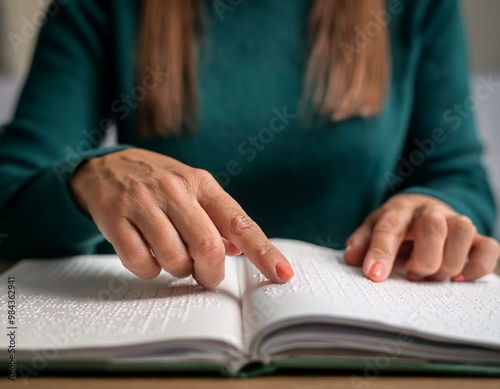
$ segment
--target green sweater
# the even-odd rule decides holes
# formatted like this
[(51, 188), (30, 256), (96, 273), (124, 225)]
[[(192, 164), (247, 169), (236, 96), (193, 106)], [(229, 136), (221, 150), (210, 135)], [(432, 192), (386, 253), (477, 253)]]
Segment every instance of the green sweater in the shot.
[[(163, 153), (189, 165), (210, 171), (270, 237), (294, 238), (338, 248), (367, 215), (393, 195), (401, 192), (426, 194), (438, 198), (472, 219), (481, 233), (490, 234), (494, 220), (493, 202), (484, 170), (480, 163), (481, 146), (477, 139), (469, 96), (467, 57), (462, 22), (456, 0), (389, 1), (392, 10), (389, 27), (392, 58), (391, 83), (381, 115), (367, 119), (356, 118), (335, 123), (319, 119), (308, 121), (297, 115), (307, 52), (305, 26), (310, 1), (254, 0), (235, 3), (207, 1), (210, 25), (198, 64), (200, 116), (196, 136), (143, 140), (137, 135), (137, 103), (162, 75), (154, 72), (147, 79), (137, 80), (135, 70), (139, 0), (63, 0), (41, 31), (32, 67), (12, 122), (3, 128), (0, 144), (0, 231), (4, 237), (0, 245), (0, 257), (42, 257), (110, 251), (94, 223), (77, 209), (68, 192), (68, 181), (80, 161), (133, 145)], [(111, 119), (117, 124), (118, 147), (101, 147), (102, 139)]]

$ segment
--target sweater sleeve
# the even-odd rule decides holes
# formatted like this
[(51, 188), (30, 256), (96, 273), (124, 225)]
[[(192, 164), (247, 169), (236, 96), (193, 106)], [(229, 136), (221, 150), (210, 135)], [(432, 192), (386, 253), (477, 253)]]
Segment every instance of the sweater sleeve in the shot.
[(402, 184), (397, 193), (415, 193), (429, 195), (447, 203), (459, 213), (470, 217), (480, 233), (491, 234), (494, 222), (494, 204), (486, 173), (481, 163), (482, 147), (476, 135), (474, 113), (480, 103), (487, 95), (491, 86), (485, 85), (479, 87), (471, 94), (469, 83), (468, 57), (465, 42), (464, 31), (459, 6), (456, 0), (427, 1), (418, 30), (415, 35), (419, 37), (419, 51), (415, 90), (415, 98), (411, 122), (406, 144), (397, 169), (397, 180)]
[(0, 135), (0, 232), (3, 237), (0, 247), (0, 258), (47, 257), (90, 253), (103, 239), (92, 220), (80, 212), (73, 201), (68, 189), (68, 182), (76, 168), (86, 159), (123, 149), (125, 145), (100, 148), (106, 132), (112, 123), (109, 114), (109, 68), (106, 56), (109, 52), (105, 9), (97, 1), (75, 0), (59, 5), (57, 14), (47, 17), (47, 22), (40, 32), (30, 72), (24, 87), (12, 122), (2, 128)]

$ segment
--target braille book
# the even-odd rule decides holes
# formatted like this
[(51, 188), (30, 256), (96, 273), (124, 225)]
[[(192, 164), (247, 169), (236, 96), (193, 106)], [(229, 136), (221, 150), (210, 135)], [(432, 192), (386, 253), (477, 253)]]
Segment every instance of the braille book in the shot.
[[(340, 251), (292, 240), (271, 239), (293, 265), (296, 274), (290, 282), (280, 285), (271, 283), (244, 257), (226, 257), (226, 278), (216, 290), (206, 290), (191, 278), (177, 279), (164, 272), (152, 280), (141, 280), (124, 268), (117, 256), (84, 256), (62, 259), (21, 261), (2, 275), (2, 328), (15, 327), (15, 351), (9, 353), (10, 337), (0, 336), (2, 362), (14, 364), (19, 377), (39, 375), (49, 371), (178, 372), (215, 372), (230, 376), (244, 376), (270, 373), (278, 369), (326, 369), (351, 372), (353, 381), (362, 384), (385, 372), (419, 372), (490, 375), (500, 375), (500, 277), (491, 274), (477, 281), (464, 283), (440, 282), (410, 282), (405, 279), (403, 268), (396, 267), (391, 279), (377, 284), (363, 276), (361, 269), (344, 264)], [(15, 280), (15, 296), (8, 297), (8, 280)], [(14, 298), (13, 322), (9, 323), (7, 311)]]

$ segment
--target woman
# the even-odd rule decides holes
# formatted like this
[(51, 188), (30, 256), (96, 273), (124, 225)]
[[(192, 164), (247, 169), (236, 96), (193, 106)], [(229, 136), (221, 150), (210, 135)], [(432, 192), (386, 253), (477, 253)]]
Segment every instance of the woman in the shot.
[[(53, 4), (52, 15), (42, 30), (31, 69), (13, 121), (5, 128), (0, 145), (1, 231), (9, 234), (1, 246), (2, 257), (51, 256), (110, 251), (103, 239), (110, 242), (126, 268), (142, 278), (153, 278), (163, 269), (180, 278), (191, 274), (203, 286), (216, 287), (224, 276), (224, 256), (242, 252), (273, 282), (285, 282), (293, 276), (293, 269), (263, 234), (300, 239), (341, 248), (347, 238), (345, 262), (363, 267), (364, 274), (375, 282), (388, 278), (398, 252), (412, 251), (406, 265), (408, 279), (471, 281), (492, 271), (499, 255), (499, 244), (489, 236), (495, 216), (492, 199), (480, 158), (481, 149), (470, 112), (458, 122), (451, 109), (468, 96), (468, 71), (462, 24), (456, 1), (370, 1), (324, 0), (278, 1), (128, 0), (116, 1), (78, 0)], [(99, 147), (113, 121), (118, 129), (118, 146)]]

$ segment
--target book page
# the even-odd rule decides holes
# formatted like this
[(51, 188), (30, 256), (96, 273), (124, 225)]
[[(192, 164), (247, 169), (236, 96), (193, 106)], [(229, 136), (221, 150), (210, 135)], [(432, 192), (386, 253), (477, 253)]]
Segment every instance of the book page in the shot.
[[(59, 260), (31, 260), (23, 261), (3, 274), (0, 290), (2, 297), (2, 312), (7, 312), (7, 277), (15, 277), (16, 304), (15, 322), (18, 350), (87, 348), (94, 349), (170, 341), (181, 342), (186, 339), (193, 339), (195, 347), (199, 345), (195, 340), (209, 340), (224, 341), (241, 350), (241, 314), (237, 262), (226, 257), (226, 274), (224, 280), (217, 290), (206, 290), (195, 282), (192, 277), (176, 279), (164, 271), (154, 280), (142, 280), (123, 267), (117, 256), (83, 256)], [(0, 337), (0, 348), (7, 350), (7, 337)], [(4, 330), (8, 325), (6, 313), (1, 318)]]
[(329, 317), (342, 324), (357, 322), (368, 328), (380, 328), (406, 329), (431, 339), (459, 340), (467, 343), (487, 345), (500, 348), (500, 278), (493, 273), (476, 282), (462, 283), (440, 282), (410, 282), (404, 278), (404, 273), (394, 274), (386, 281), (379, 283), (372, 282), (363, 275), (360, 267), (349, 266), (344, 263), (341, 252), (302, 242), (276, 239), (271, 240), (290, 262), (295, 272), (294, 278), (286, 284), (279, 285), (271, 283), (247, 260), (246, 290), (243, 299), (244, 338), (247, 345), (261, 329), (283, 322), (302, 318)]

